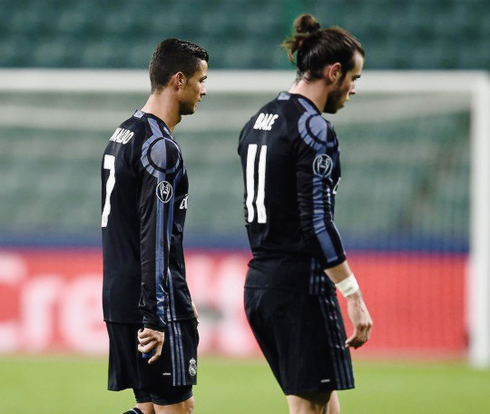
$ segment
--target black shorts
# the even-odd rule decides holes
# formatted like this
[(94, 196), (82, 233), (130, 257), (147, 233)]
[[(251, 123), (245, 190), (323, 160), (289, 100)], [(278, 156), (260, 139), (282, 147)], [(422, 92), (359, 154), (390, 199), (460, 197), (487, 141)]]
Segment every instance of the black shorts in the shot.
[(110, 344), (108, 389), (116, 391), (129, 388), (133, 388), (137, 402), (153, 402), (159, 405), (168, 405), (178, 403), (186, 400), (192, 396), (192, 385), (196, 385), (197, 375), (197, 347), (199, 339), (196, 320), (186, 320), (182, 321), (169, 323), (165, 331), (165, 338), (161, 357), (151, 365), (137, 349), (138, 344), (137, 333), (141, 326), (137, 324), (127, 324), (106, 322)]
[(251, 327), (261, 349), (284, 393), (288, 395), (299, 395), (307, 393), (347, 389), (354, 388), (354, 379), (349, 349), (345, 347), (346, 336), (341, 314), (336, 296), (319, 296), (283, 290), (246, 288), (244, 301), (246, 314)]

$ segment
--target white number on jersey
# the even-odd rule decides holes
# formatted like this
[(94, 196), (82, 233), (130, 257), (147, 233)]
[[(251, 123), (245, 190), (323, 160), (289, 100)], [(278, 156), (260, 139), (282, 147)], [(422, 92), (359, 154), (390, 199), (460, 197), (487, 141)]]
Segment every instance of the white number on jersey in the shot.
[[(255, 210), (257, 213), (257, 223), (267, 223), (267, 216), (264, 203), (265, 197), (265, 184), (266, 164), (267, 146), (263, 144), (260, 148), (258, 166), (257, 172), (255, 170), (255, 166), (258, 149), (258, 144), (250, 144), (248, 148), (246, 170), (246, 190), (247, 192), (246, 205), (248, 213), (248, 222), (252, 222), (255, 217)], [(255, 180), (256, 172), (258, 176), (257, 194), (255, 196)]]
[(109, 175), (106, 184), (106, 194), (104, 206), (102, 214), (101, 227), (107, 227), (108, 222), (108, 218), (111, 211), (110, 198), (115, 185), (115, 156), (106, 154), (104, 157), (104, 163), (103, 168), (109, 170)]

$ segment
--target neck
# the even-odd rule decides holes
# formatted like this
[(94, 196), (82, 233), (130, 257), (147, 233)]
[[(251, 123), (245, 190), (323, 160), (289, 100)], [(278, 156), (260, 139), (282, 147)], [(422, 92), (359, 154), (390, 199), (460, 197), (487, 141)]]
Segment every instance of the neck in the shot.
[(146, 103), (140, 111), (151, 114), (156, 116), (165, 122), (166, 126), (173, 132), (174, 128), (181, 121), (181, 116), (178, 105), (176, 105), (174, 98), (164, 91), (154, 93), (150, 95)]
[(326, 84), (324, 79), (319, 79), (310, 81), (303, 79), (298, 80), (289, 90), (290, 93), (299, 94), (309, 99), (314, 103), (318, 110), (322, 113), (325, 107), (327, 101), (328, 93), (328, 87)]

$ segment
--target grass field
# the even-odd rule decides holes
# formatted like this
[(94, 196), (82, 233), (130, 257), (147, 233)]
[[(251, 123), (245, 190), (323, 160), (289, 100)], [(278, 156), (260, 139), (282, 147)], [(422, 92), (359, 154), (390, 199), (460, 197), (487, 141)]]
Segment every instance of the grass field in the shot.
[[(357, 384), (356, 390), (340, 393), (343, 414), (353, 413), (400, 414), (490, 414), (490, 371), (474, 371), (460, 362), (392, 362), (361, 361), (355, 363)], [(103, 358), (37, 357), (3, 356), (0, 360), (0, 412), (18, 414), (34, 413), (39, 414), (120, 414), (134, 405), (132, 391), (126, 391), (117, 393), (106, 391), (106, 362)], [(208, 357), (201, 357), (199, 369), (199, 385), (195, 388), (196, 406), (195, 414), (215, 414), (219, 413), (236, 414), (266, 414), (287, 413), (286, 402), (263, 360), (236, 360)]]

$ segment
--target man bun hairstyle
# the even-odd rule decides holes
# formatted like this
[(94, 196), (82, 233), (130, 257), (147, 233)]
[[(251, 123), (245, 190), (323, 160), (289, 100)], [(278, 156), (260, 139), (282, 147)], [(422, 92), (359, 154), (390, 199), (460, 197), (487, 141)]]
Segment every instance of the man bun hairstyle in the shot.
[(284, 41), (282, 45), (288, 52), (289, 60), (297, 66), (297, 78), (310, 80), (321, 79), (324, 67), (337, 62), (341, 64), (343, 76), (354, 67), (354, 56), (356, 52), (360, 53), (364, 58), (365, 52), (359, 40), (346, 30), (338, 27), (322, 28), (320, 24), (316, 18), (310, 14), (303, 14), (296, 18), (293, 25), (294, 30), (292, 36)]
[(307, 34), (308, 33), (314, 33), (320, 30), (321, 26), (316, 18), (310, 14), (302, 14), (294, 21), (293, 25), (297, 33), (301, 34), (303, 33)]
[(170, 38), (161, 42), (154, 51), (150, 61), (149, 68), (151, 87), (151, 92), (154, 93), (167, 85), (170, 79), (175, 73), (182, 72), (188, 78), (192, 77), (198, 69), (201, 60), (209, 62), (209, 56), (206, 50), (194, 43), (187, 41), (174, 38)]
[(314, 34), (320, 30), (321, 26), (317, 20), (312, 15), (308, 14), (303, 14), (296, 18), (293, 24), (294, 32), (291, 38), (287, 39), (283, 42), (282, 46), (288, 49), (289, 60), (294, 64), (294, 55), (300, 48), (304, 40)]

